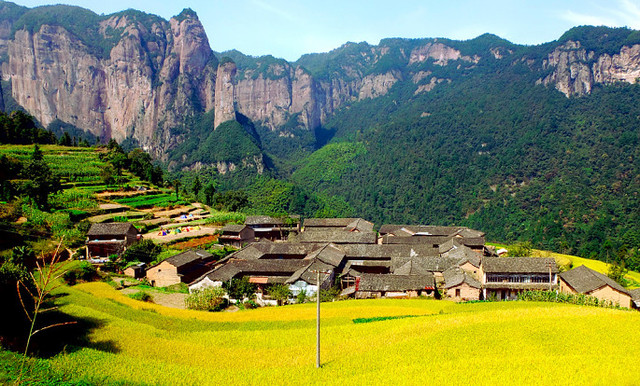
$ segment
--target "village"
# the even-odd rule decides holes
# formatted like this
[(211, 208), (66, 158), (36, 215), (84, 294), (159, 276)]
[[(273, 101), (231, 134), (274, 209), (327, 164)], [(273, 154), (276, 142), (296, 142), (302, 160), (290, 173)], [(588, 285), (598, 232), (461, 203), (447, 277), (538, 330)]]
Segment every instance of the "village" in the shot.
[[(384, 225), (376, 232), (373, 223), (361, 218), (308, 218), (303, 221), (295, 217), (276, 218), (267, 216), (247, 216), (244, 224), (229, 224), (220, 229), (219, 242), (239, 249), (218, 261), (207, 251), (194, 249), (178, 254), (150, 267), (140, 264), (126, 268), (125, 275), (143, 280), (155, 287), (166, 287), (184, 282), (192, 293), (208, 287), (220, 287), (231, 280), (244, 278), (256, 286), (255, 301), (260, 306), (276, 305), (277, 301), (270, 296), (269, 289), (275, 285), (286, 285), (290, 292), (288, 302), (293, 303), (301, 292), (310, 297), (316, 296), (319, 290), (337, 289), (338, 299), (395, 298), (429, 297), (460, 302), (487, 300), (516, 300), (523, 291), (554, 291), (566, 294), (581, 294), (596, 299), (603, 305), (640, 309), (640, 290), (629, 291), (607, 276), (583, 265), (560, 273), (555, 259), (542, 257), (508, 257), (508, 251), (486, 245), (484, 232), (463, 227), (418, 225)], [(105, 223), (92, 225), (87, 238), (87, 257), (93, 261), (100, 261), (115, 253), (120, 254), (141, 238), (131, 223)]]

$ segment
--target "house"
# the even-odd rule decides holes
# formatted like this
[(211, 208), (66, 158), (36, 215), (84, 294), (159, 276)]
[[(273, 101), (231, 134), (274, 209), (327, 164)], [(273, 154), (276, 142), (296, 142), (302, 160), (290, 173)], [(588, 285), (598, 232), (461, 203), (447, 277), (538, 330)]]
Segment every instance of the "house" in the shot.
[(285, 243), (275, 243), (264, 239), (260, 241), (251, 243), (233, 254), (233, 258), (248, 260), (267, 259), (303, 259), (310, 253), (320, 248), (323, 244), (287, 242)]
[(638, 289), (630, 290), (629, 293), (631, 294), (632, 300), (632, 308), (639, 309), (640, 309), (640, 288), (636, 288)]
[(516, 257), (509, 257), (505, 258), (497, 257), (483, 257), (481, 260), (481, 266), (479, 272), (483, 289), (483, 299), (494, 297), (498, 300), (505, 300), (516, 299), (519, 293), (525, 290), (551, 290), (557, 288), (557, 275), (558, 271), (556, 261), (552, 258)]
[(352, 232), (372, 232), (374, 224), (361, 218), (309, 218), (304, 220), (303, 228), (304, 232), (313, 231), (338, 231), (336, 230)]
[(447, 297), (457, 301), (480, 300), (482, 289), (482, 284), (477, 279), (460, 267), (453, 267), (443, 272), (444, 280), (444, 284), (443, 288)]
[(326, 245), (311, 253), (306, 260), (310, 260), (311, 264), (296, 271), (286, 282), (294, 297), (303, 290), (311, 297), (318, 292), (318, 272), (320, 280), (320, 290), (331, 288), (338, 271), (341, 271), (345, 260), (345, 254), (336, 244), (327, 244)]
[(154, 286), (159, 287), (163, 287), (181, 283), (189, 283), (211, 269), (210, 263), (213, 263), (213, 255), (207, 251), (201, 250), (190, 250), (169, 258), (149, 268), (146, 272), (146, 279)]
[(286, 241), (290, 234), (296, 234), (300, 232), (300, 221), (299, 217), (290, 216), (279, 218), (268, 216), (247, 216), (244, 224), (253, 229), (257, 239), (263, 239), (273, 241)]
[(359, 299), (368, 298), (391, 297), (415, 297), (423, 295), (430, 296), (434, 296), (435, 290), (435, 281), (432, 274), (426, 273), (427, 274), (415, 275), (377, 274), (362, 274), (355, 283), (354, 292), (354, 296)]
[(454, 238), (478, 253), (484, 253), (484, 248), (485, 240), (483, 232), (463, 227), (430, 226), (422, 225), (392, 225), (388, 224), (382, 226), (379, 231), (378, 244), (428, 244), (437, 247)]
[(223, 227), (222, 232), (218, 239), (220, 243), (224, 245), (228, 245), (240, 248), (247, 243), (255, 241), (255, 234), (254, 230), (246, 225), (241, 225), (231, 224)]
[(98, 224), (92, 224), (87, 234), (87, 238), (86, 242), (87, 248), (87, 259), (91, 259), (95, 260), (102, 259), (106, 259), (112, 255), (122, 255), (128, 246), (132, 245), (138, 241), (138, 230), (130, 223), (102, 223)]
[(145, 277), (145, 275), (146, 263), (138, 263), (125, 268), (124, 271), (123, 271), (125, 275), (136, 279), (140, 279), (144, 277)]
[(577, 294), (583, 294), (595, 297), (602, 301), (608, 301), (630, 309), (633, 305), (632, 296), (627, 290), (614, 280), (603, 274), (595, 271), (583, 265), (571, 270), (559, 274), (559, 281), (560, 291), (564, 293)]
[(295, 242), (306, 243), (324, 243), (347, 244), (376, 244), (376, 233), (372, 231), (354, 232), (348, 232), (341, 230), (315, 230), (313, 231), (305, 231), (296, 236), (294, 240)]

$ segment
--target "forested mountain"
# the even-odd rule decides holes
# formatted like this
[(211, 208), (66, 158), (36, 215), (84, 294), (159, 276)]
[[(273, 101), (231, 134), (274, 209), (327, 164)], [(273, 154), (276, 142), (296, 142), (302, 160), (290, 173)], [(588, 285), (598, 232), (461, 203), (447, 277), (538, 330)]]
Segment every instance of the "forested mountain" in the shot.
[(610, 259), (640, 245), (640, 153), (640, 109), (636, 102), (640, 94), (640, 32), (624, 28), (576, 27), (555, 41), (535, 46), (519, 46), (489, 33), (464, 42), (445, 39), (384, 39), (378, 44), (348, 43), (328, 53), (309, 54), (292, 63), (271, 56), (251, 57), (237, 51), (213, 52), (196, 14), (189, 9), (169, 20), (132, 10), (104, 16), (77, 7), (49, 6), (31, 9), (0, 1), (0, 52), (4, 106), (22, 108), (48, 129), (85, 131), (106, 141), (111, 138), (147, 149), (180, 177), (190, 179), (194, 172), (217, 183), (219, 190), (249, 190), (256, 210), (299, 211), (303, 215), (358, 215), (382, 222), (462, 224), (485, 230), (489, 239), (506, 241), (527, 240), (550, 249)]

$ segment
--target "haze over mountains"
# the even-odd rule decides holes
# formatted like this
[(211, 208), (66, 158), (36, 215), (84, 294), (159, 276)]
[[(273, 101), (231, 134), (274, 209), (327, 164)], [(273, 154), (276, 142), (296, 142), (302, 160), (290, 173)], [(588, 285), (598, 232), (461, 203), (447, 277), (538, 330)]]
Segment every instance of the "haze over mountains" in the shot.
[(101, 138), (135, 142), (174, 169), (200, 170), (212, 166), (219, 174), (268, 174), (289, 180), (298, 186), (337, 198), (345, 215), (350, 213), (380, 221), (450, 224), (463, 222), (504, 240), (528, 238), (549, 248), (604, 256), (603, 240), (614, 240), (610, 250), (640, 246), (639, 190), (640, 94), (636, 82), (640, 75), (640, 31), (599, 27), (575, 27), (553, 42), (537, 46), (518, 46), (491, 34), (467, 41), (440, 39), (384, 39), (377, 45), (350, 42), (328, 53), (306, 55), (293, 63), (271, 57), (250, 57), (236, 51), (214, 53), (197, 15), (189, 9), (169, 20), (132, 10), (104, 16), (77, 7), (48, 6), (29, 9), (5, 2), (0, 3), (0, 54), (5, 109), (21, 106), (43, 125), (71, 125)]

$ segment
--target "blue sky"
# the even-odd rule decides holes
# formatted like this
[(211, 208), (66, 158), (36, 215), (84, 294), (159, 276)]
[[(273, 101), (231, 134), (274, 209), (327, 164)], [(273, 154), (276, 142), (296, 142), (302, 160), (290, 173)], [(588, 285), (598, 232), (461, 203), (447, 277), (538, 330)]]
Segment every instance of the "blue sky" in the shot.
[(356, 42), (365, 41), (374, 44), (387, 37), (417, 38), (422, 37), (442, 37), (464, 40), (489, 32), (518, 44), (537, 44), (555, 40), (574, 25), (590, 25), (625, 26), (640, 30), (640, 0), (611, 0), (607, 1), (575, 0), (395, 0), (219, 0), (163, 1), (141, 0), (135, 1), (113, 0), (97, 2), (93, 0), (17, 0), (17, 4), (33, 7), (46, 4), (64, 3), (86, 7), (98, 13), (108, 14), (129, 8), (133, 8), (158, 15), (168, 19), (188, 7), (196, 11), (206, 30), (212, 50), (223, 51), (235, 48), (246, 54), (255, 56), (268, 54), (294, 61), (304, 53), (325, 52), (338, 47), (348, 41)]

